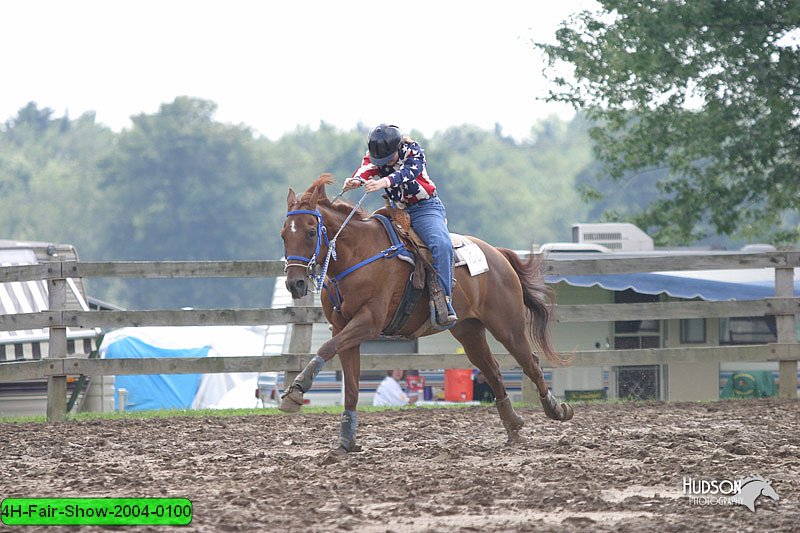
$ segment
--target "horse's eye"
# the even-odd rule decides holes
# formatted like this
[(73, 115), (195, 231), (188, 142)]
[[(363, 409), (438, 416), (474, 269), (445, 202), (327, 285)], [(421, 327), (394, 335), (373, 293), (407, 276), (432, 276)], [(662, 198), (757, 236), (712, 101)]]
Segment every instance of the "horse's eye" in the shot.
[(316, 231), (317, 230), (311, 229), (307, 231), (307, 233), (308, 237), (312, 238), (316, 237)]

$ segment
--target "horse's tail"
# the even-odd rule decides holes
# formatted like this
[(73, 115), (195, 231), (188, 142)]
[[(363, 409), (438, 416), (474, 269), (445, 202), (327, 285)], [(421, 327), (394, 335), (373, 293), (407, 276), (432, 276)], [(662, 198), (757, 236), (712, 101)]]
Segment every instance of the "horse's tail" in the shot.
[(544, 283), (544, 260), (542, 256), (531, 253), (527, 261), (523, 262), (516, 252), (510, 249), (497, 247), (497, 249), (510, 263), (522, 284), (524, 305), (531, 311), (530, 333), (535, 345), (548, 361), (557, 366), (569, 364), (570, 360), (562, 356), (554, 349), (551, 338), (549, 326), (553, 313), (553, 305), (555, 301), (555, 292)]

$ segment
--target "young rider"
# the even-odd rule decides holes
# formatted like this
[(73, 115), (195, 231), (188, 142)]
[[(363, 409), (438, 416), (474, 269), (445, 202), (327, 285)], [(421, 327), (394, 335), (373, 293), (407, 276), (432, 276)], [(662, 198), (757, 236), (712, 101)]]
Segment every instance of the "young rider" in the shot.
[(344, 190), (350, 190), (364, 185), (366, 191), (371, 192), (383, 188), (392, 202), (398, 207), (406, 209), (410, 217), (412, 227), (432, 252), (434, 266), (446, 299), (447, 315), (435, 317), (441, 327), (450, 327), (458, 320), (451, 303), (453, 252), (446, 221), (445, 207), (438, 196), (434, 182), (428, 175), (423, 150), (417, 142), (402, 134), (396, 125), (380, 124), (369, 132), (368, 149), (361, 166), (345, 183)]

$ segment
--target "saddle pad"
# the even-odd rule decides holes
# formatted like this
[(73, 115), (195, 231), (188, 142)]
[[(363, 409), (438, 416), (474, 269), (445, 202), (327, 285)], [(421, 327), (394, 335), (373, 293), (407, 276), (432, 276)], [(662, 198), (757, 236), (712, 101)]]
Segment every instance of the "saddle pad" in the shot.
[(488, 271), (489, 267), (485, 255), (478, 245), (462, 235), (451, 233), (450, 236), (455, 254), (455, 267), (467, 265), (471, 276), (475, 276)]

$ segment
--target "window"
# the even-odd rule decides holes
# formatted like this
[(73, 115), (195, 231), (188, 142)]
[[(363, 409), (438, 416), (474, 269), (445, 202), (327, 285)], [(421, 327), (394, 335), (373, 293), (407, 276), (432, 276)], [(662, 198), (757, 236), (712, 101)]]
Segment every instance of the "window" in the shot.
[[(660, 348), (660, 320), (634, 320), (632, 321), (615, 321), (614, 326), (614, 349)], [(631, 289), (614, 293), (614, 303), (643, 303), (660, 301), (659, 295), (649, 295), (637, 293)]]
[(614, 341), (614, 349), (621, 349), (660, 348), (660, 337), (656, 336), (615, 336)]
[(724, 318), (720, 319), (720, 345), (741, 344), (761, 344), (765, 343), (776, 342), (777, 338), (774, 317), (740, 317)]
[(680, 319), (680, 342), (683, 344), (698, 344), (706, 342), (706, 319), (700, 318), (694, 319)]

